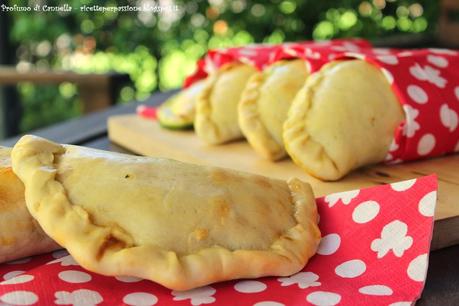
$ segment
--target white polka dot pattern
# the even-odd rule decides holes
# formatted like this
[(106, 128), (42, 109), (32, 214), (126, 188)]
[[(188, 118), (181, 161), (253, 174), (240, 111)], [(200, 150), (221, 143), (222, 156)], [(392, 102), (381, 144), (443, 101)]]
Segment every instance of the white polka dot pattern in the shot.
[(366, 270), (366, 263), (359, 259), (353, 259), (355, 260), (350, 260), (343, 263), (342, 263), (335, 268), (335, 273), (339, 276), (343, 278), (354, 278), (359, 276), (363, 274)]
[(428, 96), (426, 92), (419, 86), (415, 85), (409, 85), (407, 88), (407, 92), (410, 98), (415, 102), (419, 104), (424, 104), (428, 102)]
[[(415, 108), (409, 105), (403, 105), (403, 109), (405, 113), (405, 124), (403, 127), (403, 135), (404, 135), (409, 138), (415, 136), (416, 132), (421, 128), (419, 123), (416, 120), (419, 115), (419, 111)], [(401, 147), (395, 142), (395, 146), (398, 148), (390, 151), (392, 152), (397, 150)]]
[(427, 61), (441, 68), (446, 68), (448, 65), (448, 61), (445, 57), (433, 55), (428, 55), (427, 57)]
[(186, 291), (172, 291), (172, 295), (174, 296), (173, 300), (178, 301), (189, 300), (192, 305), (210, 304), (215, 302), (217, 298), (213, 297), (216, 292), (215, 288), (208, 286), (204, 286), (206, 287), (202, 287)]
[(398, 64), (398, 58), (396, 56), (392, 55), (381, 55), (376, 57), (378, 60), (382, 62), (390, 65), (394, 65)]
[(26, 271), (17, 270), (13, 270), (15, 271), (11, 271), (3, 275), (3, 280), (8, 280), (17, 276), (24, 273)]
[(158, 302), (158, 298), (154, 295), (150, 293), (142, 292), (135, 292), (133, 293), (128, 294), (123, 298), (123, 302), (128, 305), (137, 306), (149, 306), (154, 305)]
[(325, 200), (329, 205), (329, 207), (332, 207), (340, 201), (345, 205), (350, 204), (351, 200), (358, 196), (359, 192), (359, 190), (351, 190), (353, 191), (348, 191), (336, 193), (329, 195), (325, 196)]
[(237, 283), (236, 283), (234, 287), (236, 291), (243, 293), (258, 293), (263, 291), (266, 290), (267, 286), (263, 283), (259, 281), (253, 281), (248, 280), (244, 281), (241, 281)]
[(92, 278), (91, 275), (85, 272), (74, 270), (67, 270), (60, 272), (58, 276), (61, 280), (66, 282), (69, 283), (85, 283), (89, 282)]
[(411, 306), (412, 304), (413, 303), (409, 302), (401, 301), (403, 302), (398, 302), (392, 303), (388, 306)]
[(330, 255), (334, 254), (338, 250), (341, 243), (341, 238), (338, 234), (334, 233), (322, 237), (320, 244), (317, 251), (317, 254), (322, 255)]
[(384, 55), (391, 54), (391, 50), (386, 48), (373, 48), (372, 51), (375, 54), (380, 55)]
[(401, 192), (409, 189), (416, 183), (416, 179), (410, 179), (412, 180), (408, 180), (394, 183), (390, 184), (390, 185), (393, 190)]
[[(370, 53), (366, 54), (366, 59), (377, 63), (384, 75), (391, 72), (392, 80), (392, 87), (405, 112), (405, 121), (400, 126), (401, 134), (398, 129), (395, 133), (395, 142), (399, 147), (395, 150), (391, 150), (384, 162), (391, 164), (395, 161), (403, 161), (444, 155), (455, 151), (455, 146), (459, 141), (459, 90), (457, 84), (459, 80), (459, 53), (451, 50), (430, 49), (426, 50), (398, 51), (393, 50), (388, 54), (378, 54), (372, 57)], [(393, 65), (391, 60), (387, 61), (383, 57), (394, 56), (398, 60), (397, 64)], [(436, 119), (434, 114), (438, 114)]]
[(331, 292), (320, 291), (316, 291), (308, 295), (306, 299), (309, 302), (314, 305), (321, 306), (329, 306), (336, 305), (341, 301), (341, 297), (339, 294)]
[(115, 278), (121, 282), (128, 283), (133, 283), (137, 282), (142, 281), (142, 279), (137, 277), (127, 276), (115, 276)]
[(85, 289), (79, 289), (72, 292), (64, 291), (59, 291), (54, 294), (55, 299), (54, 303), (58, 305), (63, 305), (84, 306), (93, 306), (101, 304), (103, 301), (102, 297), (97, 291)]
[(34, 276), (33, 275), (23, 274), (22, 275), (16, 276), (4, 281), (0, 283), (1, 285), (20, 284), (29, 282), (33, 280), (34, 278)]
[(459, 121), (458, 114), (451, 108), (450, 108), (446, 103), (441, 105), (440, 110), (440, 120), (444, 127), (445, 126), (450, 132), (454, 132), (458, 126)]
[(426, 254), (422, 254), (413, 259), (409, 264), (407, 270), (408, 277), (414, 281), (419, 282), (424, 282), (427, 272), (428, 259), (428, 255)]
[(418, 154), (422, 156), (427, 155), (433, 150), (435, 146), (436, 140), (433, 134), (426, 134), (421, 137), (421, 138), (418, 145)]
[(4, 294), (0, 296), (0, 301), (4, 303), (16, 305), (31, 305), (35, 304), (38, 300), (38, 296), (34, 293), (29, 291), (19, 290), (18, 291), (14, 291)]
[(352, 217), (353, 221), (359, 224), (361, 224), (369, 222), (375, 218), (378, 214), (380, 210), (380, 205), (375, 201), (365, 201), (356, 206), (353, 212)]
[(365, 295), (384, 296), (391, 295), (393, 294), (393, 290), (389, 287), (384, 285), (368, 285), (370, 286), (366, 286), (359, 289), (359, 292)]
[(281, 286), (286, 286), (297, 285), (299, 288), (304, 289), (311, 287), (316, 287), (321, 285), (321, 282), (317, 281), (319, 280), (319, 276), (316, 274), (312, 272), (300, 272), (298, 273), (293, 275), (289, 277), (279, 278), (278, 280), (281, 284)]
[(422, 198), (419, 202), (419, 212), (424, 216), (428, 217), (432, 217), (434, 216), (435, 208), (437, 197), (437, 192), (435, 191), (431, 191)]
[(272, 301), (261, 301), (263, 302), (259, 302), (255, 304), (253, 305), (255, 306), (284, 306), (286, 305), (278, 302)]

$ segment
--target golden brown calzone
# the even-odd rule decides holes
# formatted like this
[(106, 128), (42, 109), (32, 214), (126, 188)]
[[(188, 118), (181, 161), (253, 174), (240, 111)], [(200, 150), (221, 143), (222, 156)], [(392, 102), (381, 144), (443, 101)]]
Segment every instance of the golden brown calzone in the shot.
[(26, 135), (15, 146), (12, 153), (13, 169), (26, 186), (26, 200), (29, 210), (48, 234), (71, 253), (77, 262), (89, 270), (107, 275), (132, 275), (152, 280), (172, 289), (185, 290), (214, 282), (238, 278), (249, 278), (270, 275), (289, 275), (299, 271), (315, 252), (320, 238), (317, 222), (317, 210), (310, 186), (296, 179), (286, 182), (219, 168), (200, 166), (164, 159), (132, 156), (73, 146), (60, 145), (41, 138)]
[(405, 117), (401, 106), (384, 75), (376, 66), (361, 60), (334, 61), (326, 65), (318, 72), (311, 75), (295, 98), (289, 111), (284, 127), (284, 142), (288, 153), (295, 162), (313, 176), (326, 180), (338, 180), (352, 170), (362, 166), (383, 161), (388, 152), (396, 128)]

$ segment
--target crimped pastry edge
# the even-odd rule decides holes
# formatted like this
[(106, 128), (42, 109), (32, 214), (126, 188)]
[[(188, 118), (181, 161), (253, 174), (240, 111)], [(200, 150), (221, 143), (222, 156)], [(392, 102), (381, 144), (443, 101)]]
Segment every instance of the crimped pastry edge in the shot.
[(297, 224), (284, 232), (267, 250), (231, 250), (218, 246), (202, 249), (196, 253), (179, 256), (174, 252), (161, 249), (152, 245), (134, 245), (130, 235), (117, 226), (100, 226), (92, 223), (90, 215), (81, 207), (72, 204), (63, 185), (56, 178), (57, 170), (55, 166), (56, 155), (65, 153), (66, 147), (38, 137), (25, 136), (18, 141), (13, 150), (12, 157), (14, 171), (26, 185), (26, 200), (29, 211), (39, 222), (46, 233), (67, 249), (77, 262), (87, 269), (105, 275), (130, 275), (152, 280), (174, 290), (186, 290), (215, 282), (239, 278), (249, 278), (273, 275), (286, 276), (300, 271), (311, 257), (315, 254), (320, 238), (320, 232), (317, 225), (318, 215), (311, 188), (308, 184), (296, 179), (289, 180), (287, 184), (291, 194), (294, 207), (294, 216)]
[[(309, 174), (322, 180), (337, 180), (344, 175), (335, 162), (331, 159), (324, 146), (313, 138), (306, 129), (306, 117), (314, 98), (315, 90), (321, 83), (326, 72), (342, 61), (334, 61), (325, 65), (318, 71), (310, 75), (304, 86), (297, 94), (293, 101), (288, 113), (286, 121), (284, 122), (283, 135), (285, 148), (292, 160)], [(324, 158), (320, 158), (321, 162), (319, 167), (312, 167), (310, 162), (305, 161), (302, 157), (306, 151), (309, 157), (313, 152), (315, 156), (320, 155)]]
[(260, 95), (260, 89), (266, 78), (266, 72), (258, 72), (250, 78), (248, 83), (242, 95), (242, 97), (238, 107), (238, 118), (240, 127), (242, 132), (253, 149), (261, 156), (269, 160), (274, 161), (281, 159), (287, 155), (283, 144), (278, 144), (267, 129), (261, 119), (258, 107), (258, 99)]
[(241, 64), (231, 63), (230, 64), (226, 64), (208, 76), (206, 83), (197, 98), (196, 107), (195, 121), (194, 125), (197, 136), (209, 144), (216, 145), (226, 142), (227, 140), (221, 138), (221, 132), (218, 123), (213, 120), (212, 115), (212, 105), (210, 97), (213, 89), (221, 74)]

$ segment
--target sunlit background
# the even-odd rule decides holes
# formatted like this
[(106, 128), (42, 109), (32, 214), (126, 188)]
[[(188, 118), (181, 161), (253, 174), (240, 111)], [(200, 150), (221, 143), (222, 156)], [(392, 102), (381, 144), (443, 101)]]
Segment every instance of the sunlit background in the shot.
[[(159, 14), (151, 12), (129, 13), (99, 13), (74, 11), (68, 14), (48, 13), (25, 13), (17, 12), (9, 14), (11, 46), (16, 49), (16, 67), (21, 70), (40, 68), (102, 73), (112, 71), (129, 74), (132, 83), (122, 88), (118, 98), (120, 103), (147, 99), (154, 91), (163, 91), (179, 87), (185, 76), (193, 71), (195, 61), (211, 48), (242, 45), (258, 42), (274, 43), (310, 39), (325, 39), (356, 36), (375, 40), (402, 34), (434, 33), (439, 13), (439, 1), (425, 0), (376, 0), (370, 1), (352, 0), (328, 1), (307, 0), (303, 1), (283, 0), (258, 1), (238, 0), (233, 1), (219, 0), (162, 0), (159, 4), (164, 5), (177, 4), (178, 10)], [(76, 86), (70, 83), (53, 86), (36, 85), (29, 83), (22, 83), (17, 86), (23, 108), (20, 130), (23, 132), (77, 116), (81, 114), (81, 104)], [(108, 6), (154, 2), (150, 0), (126, 1), (66, 0), (72, 7), (79, 8), (82, 4)], [(24, 5), (33, 5), (44, 1), (24, 1)], [(50, 5), (57, 5), (63, 1), (45, 1)]]

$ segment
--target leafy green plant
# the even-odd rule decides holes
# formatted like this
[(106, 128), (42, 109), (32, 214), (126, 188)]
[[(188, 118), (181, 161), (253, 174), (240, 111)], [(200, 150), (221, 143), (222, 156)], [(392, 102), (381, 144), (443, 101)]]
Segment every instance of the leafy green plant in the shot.
[[(70, 70), (80, 72), (103, 72), (113, 71), (130, 74), (133, 84), (121, 89), (119, 102), (124, 103), (135, 100), (143, 100), (156, 90), (166, 90), (180, 86), (185, 76), (193, 71), (195, 61), (204, 54), (208, 48), (226, 47), (257, 42), (277, 43), (287, 41), (357, 36), (372, 39), (403, 33), (434, 32), (438, 13), (438, 1), (420, 0), (348, 0), (340, 1), (334, 0), (322, 1), (304, 0), (300, 1), (286, 0), (255, 1), (245, 0), (174, 0), (178, 9), (163, 13), (145, 12), (89, 12), (80, 10), (81, 5), (115, 6), (153, 4), (157, 3), (151, 0), (128, 1), (98, 0), (66, 0), (74, 11), (61, 13), (41, 12), (10, 12), (12, 21), (11, 36), (17, 47), (17, 65), (22, 68), (32, 67)], [(22, 84), (18, 86), (24, 108), (24, 114), (21, 129), (25, 131), (82, 114), (77, 92), (71, 84), (49, 87)], [(33, 5), (33, 1), (10, 1), (10, 5)], [(64, 2), (56, 0), (48, 0), (47, 5), (56, 6)]]

